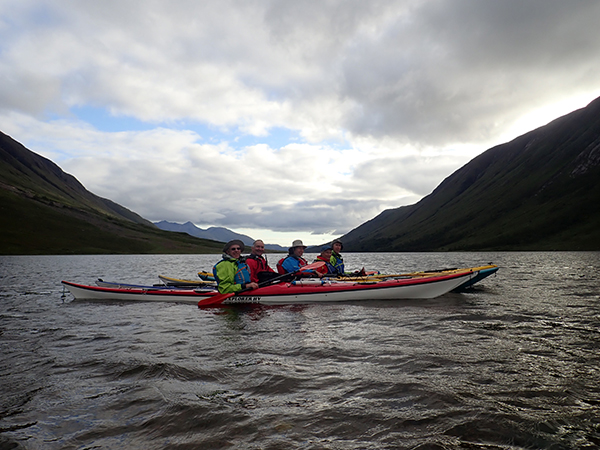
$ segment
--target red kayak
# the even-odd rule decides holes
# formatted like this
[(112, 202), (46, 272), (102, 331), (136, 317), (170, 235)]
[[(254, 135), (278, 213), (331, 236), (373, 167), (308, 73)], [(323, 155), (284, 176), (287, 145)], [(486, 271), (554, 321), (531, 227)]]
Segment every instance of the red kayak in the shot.
[[(229, 296), (221, 302), (225, 305), (251, 303), (281, 305), (320, 302), (335, 302), (369, 300), (420, 299), (428, 299), (441, 296), (477, 276), (477, 272), (466, 270), (461, 272), (444, 275), (427, 277), (412, 277), (367, 283), (350, 281), (327, 281), (320, 279), (303, 279), (289, 283), (280, 283)], [(201, 289), (188, 289), (114, 288), (84, 285), (61, 281), (76, 299), (146, 301), (197, 303), (202, 300), (222, 295), (213, 290)]]

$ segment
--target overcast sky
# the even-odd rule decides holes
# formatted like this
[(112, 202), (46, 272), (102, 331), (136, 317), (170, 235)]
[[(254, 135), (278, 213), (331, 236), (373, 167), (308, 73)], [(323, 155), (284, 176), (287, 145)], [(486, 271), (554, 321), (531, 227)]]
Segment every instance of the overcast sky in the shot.
[(596, 0), (310, 0), (163, 0), (71, 0), (0, 0), (0, 130), (76, 177), (87, 189), (122, 205), (153, 221), (193, 222), (200, 227), (221, 226), (285, 246), (297, 238), (317, 245), (347, 232), (387, 209), (415, 203), (434, 189), (446, 177), (484, 151), (583, 106), (600, 95), (600, 2)]

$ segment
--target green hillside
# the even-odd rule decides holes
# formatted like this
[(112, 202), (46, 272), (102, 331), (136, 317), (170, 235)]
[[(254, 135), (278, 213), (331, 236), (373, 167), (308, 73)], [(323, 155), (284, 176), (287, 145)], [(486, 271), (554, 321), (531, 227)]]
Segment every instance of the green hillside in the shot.
[(585, 107), (507, 143), (488, 150), (448, 177), (429, 195), (416, 204), (386, 211), (342, 237), (347, 251), (448, 251), (471, 250), (600, 250), (600, 139), (600, 98)]
[(187, 234), (162, 231), (135, 213), (113, 202), (90, 193), (72, 176), (63, 172), (56, 164), (30, 151), (6, 135), (0, 134), (0, 254), (103, 254), (108, 253), (125, 254), (180, 253), (221, 253), (222, 243), (193, 237)]

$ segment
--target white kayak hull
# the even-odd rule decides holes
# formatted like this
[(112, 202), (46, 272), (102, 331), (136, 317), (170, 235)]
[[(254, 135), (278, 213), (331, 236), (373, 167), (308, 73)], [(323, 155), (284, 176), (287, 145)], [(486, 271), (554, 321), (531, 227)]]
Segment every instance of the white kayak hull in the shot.
[[(348, 282), (327, 282), (323, 285), (298, 286), (291, 283), (280, 283), (233, 296), (223, 301), (224, 305), (252, 303), (274, 305), (299, 304), (321, 302), (346, 302), (370, 300), (423, 299), (436, 298), (449, 292), (474, 277), (478, 272), (470, 272), (434, 277), (417, 277), (409, 279), (383, 281), (371, 284)], [(216, 295), (215, 291), (180, 289), (140, 289), (106, 288), (83, 285), (62, 281), (66, 287), (76, 299), (99, 300), (151, 301), (197, 304), (202, 299)]]

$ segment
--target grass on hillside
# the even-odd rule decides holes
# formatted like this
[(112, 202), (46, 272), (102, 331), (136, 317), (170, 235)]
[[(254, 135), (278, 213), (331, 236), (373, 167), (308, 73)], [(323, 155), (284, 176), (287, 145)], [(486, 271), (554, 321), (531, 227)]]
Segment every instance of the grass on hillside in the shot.
[(221, 252), (222, 243), (196, 238), (184, 233), (168, 232), (132, 222), (122, 221), (113, 217), (94, 215), (70, 208), (53, 206), (27, 199), (0, 188), (0, 254), (10, 255), (25, 254), (215, 254)]

